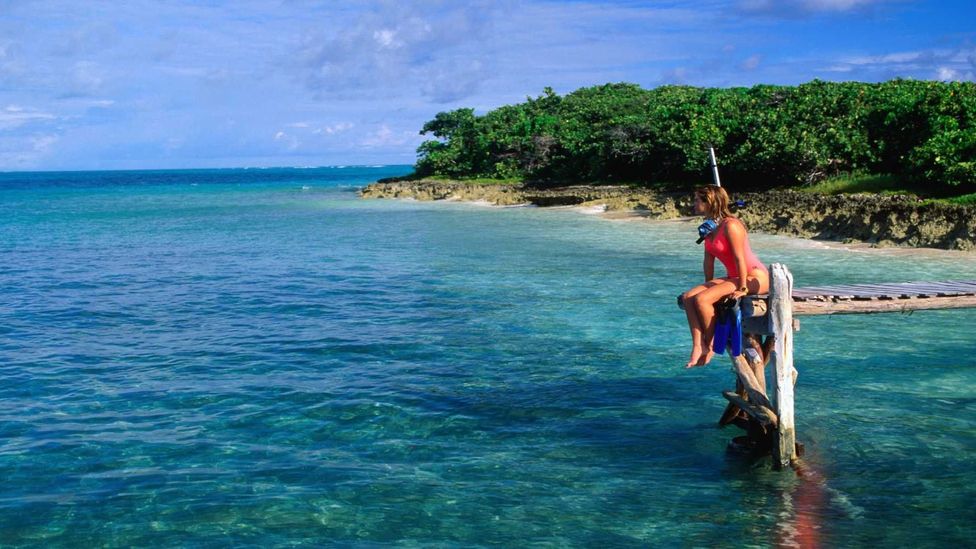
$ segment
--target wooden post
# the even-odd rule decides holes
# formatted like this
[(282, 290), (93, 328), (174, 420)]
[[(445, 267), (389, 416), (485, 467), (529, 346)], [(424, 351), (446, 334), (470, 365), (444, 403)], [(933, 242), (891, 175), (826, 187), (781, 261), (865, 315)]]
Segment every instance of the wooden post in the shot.
[(775, 339), (773, 358), (775, 366), (775, 375), (772, 379), (774, 401), (774, 409), (778, 422), (773, 448), (773, 464), (776, 469), (788, 467), (795, 458), (796, 446), (794, 419), (793, 348), (793, 321), (792, 298), (793, 278), (786, 266), (778, 263), (771, 265), (771, 285), (769, 301), (769, 311), (772, 329)]

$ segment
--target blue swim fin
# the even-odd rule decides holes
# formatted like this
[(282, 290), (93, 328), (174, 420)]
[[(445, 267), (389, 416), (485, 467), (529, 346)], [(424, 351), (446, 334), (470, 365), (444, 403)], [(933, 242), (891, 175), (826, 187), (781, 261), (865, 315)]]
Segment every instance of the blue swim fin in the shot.
[(729, 335), (729, 326), (724, 317), (716, 316), (716, 322), (712, 346), (712, 350), (717, 354), (722, 354), (725, 352), (725, 348)]
[(723, 300), (715, 304), (715, 326), (712, 344), (712, 350), (719, 355), (724, 354), (729, 335), (731, 330), (728, 305), (726, 301)]
[(736, 357), (742, 355), (742, 342), (743, 338), (742, 331), (742, 320), (741, 309), (739, 303), (736, 299), (729, 311), (729, 324), (730, 328), (729, 333), (730, 344), (729, 344), (731, 356)]
[(727, 347), (732, 357), (742, 355), (742, 338), (741, 311), (738, 300), (725, 299), (715, 305), (715, 328), (712, 345), (712, 350), (718, 354), (724, 354)]

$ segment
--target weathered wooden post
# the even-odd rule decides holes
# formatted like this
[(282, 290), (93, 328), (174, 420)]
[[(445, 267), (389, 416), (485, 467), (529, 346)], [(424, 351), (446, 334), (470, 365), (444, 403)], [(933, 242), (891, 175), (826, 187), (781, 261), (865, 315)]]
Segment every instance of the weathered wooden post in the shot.
[(775, 368), (775, 374), (772, 379), (774, 402), (774, 410), (778, 419), (778, 423), (773, 444), (773, 463), (775, 468), (780, 469), (789, 466), (796, 457), (796, 440), (794, 419), (793, 312), (792, 288), (794, 279), (786, 266), (777, 263), (771, 265), (771, 285), (769, 297), (769, 310), (772, 332), (775, 338), (773, 357)]

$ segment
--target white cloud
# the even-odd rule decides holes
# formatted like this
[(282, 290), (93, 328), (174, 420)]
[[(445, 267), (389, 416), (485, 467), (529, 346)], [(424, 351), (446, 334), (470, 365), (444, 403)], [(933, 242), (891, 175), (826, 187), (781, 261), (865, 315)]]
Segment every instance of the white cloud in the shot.
[(684, 67), (675, 67), (664, 72), (661, 79), (664, 84), (682, 84), (686, 83), (688, 76), (688, 69)]
[(381, 146), (393, 144), (394, 139), (392, 130), (385, 124), (362, 141), (363, 145), (371, 147)]
[(895, 0), (739, 0), (738, 6), (744, 14), (755, 14), (776, 17), (793, 17), (805, 15), (813, 15), (825, 13), (842, 13), (858, 11), (893, 2)]
[[(305, 34), (301, 48), (307, 86), (318, 95), (332, 97), (361, 96), (387, 96), (413, 92), (418, 88), (437, 101), (445, 96), (439, 92), (444, 86), (426, 86), (430, 75), (446, 75), (466, 82), (447, 95), (458, 98), (468, 97), (477, 87), (477, 83), (491, 76), (486, 64), (490, 58), (482, 42), (505, 3), (477, 2), (462, 3), (436, 2), (405, 2), (397, 4), (387, 3), (363, 11), (358, 18), (341, 28), (321, 30)], [(457, 59), (473, 61), (462, 66), (457, 63)]]
[(383, 48), (399, 48), (403, 44), (395, 40), (397, 32), (389, 29), (382, 29), (374, 32), (373, 35), (374, 40)]
[(319, 128), (313, 131), (314, 134), (323, 134), (331, 135), (344, 132), (353, 128), (354, 124), (350, 122), (341, 122), (336, 124)]
[(296, 136), (288, 134), (283, 131), (279, 131), (275, 134), (274, 139), (276, 141), (283, 142), (286, 146), (289, 151), (292, 151), (297, 149), (301, 146), (301, 142)]
[(847, 57), (831, 62), (822, 71), (848, 74), (855, 73), (858, 77), (873, 80), (881, 80), (899, 77), (945, 80), (974, 80), (976, 73), (976, 47), (968, 44), (955, 49), (930, 49), (914, 51), (893, 52), (875, 55), (861, 55)]
[(8, 130), (36, 122), (56, 120), (55, 115), (37, 110), (24, 108), (16, 105), (9, 105), (0, 111), (0, 130)]
[(762, 59), (762, 55), (756, 54), (751, 56), (744, 60), (740, 66), (742, 70), (749, 71), (754, 70), (758, 68)]
[(73, 82), (75, 88), (74, 93), (88, 94), (97, 92), (102, 88), (105, 78), (105, 70), (96, 63), (88, 61), (80, 61), (75, 63), (72, 70)]
[(419, 145), (420, 139), (416, 131), (395, 131), (386, 124), (381, 124), (376, 130), (365, 137), (360, 144), (367, 148), (399, 147), (414, 142)]
[(881, 0), (804, 0), (799, 2), (810, 11), (848, 11), (853, 9), (881, 3)]
[(171, 153), (180, 149), (182, 149), (186, 142), (185, 138), (179, 137), (171, 137), (165, 140), (164, 149), (167, 153)]
[(38, 167), (45, 157), (49, 155), (54, 144), (59, 141), (59, 136), (48, 134), (33, 134), (26, 137), (18, 137), (0, 136), (0, 170), (15, 170), (34, 169)]
[(939, 67), (936, 72), (938, 80), (947, 81), (958, 80), (960, 75), (958, 71), (955, 70), (948, 67)]
[(14, 43), (7, 41), (0, 44), (0, 74), (9, 77), (14, 75), (18, 75), (24, 72), (24, 64), (20, 56), (16, 53), (17, 47)]
[(38, 135), (30, 137), (30, 141), (33, 151), (37, 153), (46, 153), (51, 147), (55, 143), (59, 140), (59, 137), (55, 135)]
[(105, 111), (116, 105), (117, 101), (112, 99), (72, 96), (70, 97), (58, 98), (57, 105), (61, 111), (75, 114), (61, 116), (62, 119), (79, 118), (82, 114), (86, 112)]
[(425, 74), (422, 90), (426, 96), (436, 103), (448, 103), (460, 100), (474, 94), (485, 77), (484, 65), (478, 60), (452, 60), (451, 62), (430, 68)]
[(968, 71), (942, 66), (936, 70), (934, 78), (941, 81), (976, 81), (976, 70), (968, 70)]
[(915, 62), (927, 55), (933, 54), (935, 52), (923, 52), (916, 51), (912, 52), (900, 52), (871, 56), (857, 56), (847, 59), (846, 63), (854, 65), (891, 64), (903, 64)]

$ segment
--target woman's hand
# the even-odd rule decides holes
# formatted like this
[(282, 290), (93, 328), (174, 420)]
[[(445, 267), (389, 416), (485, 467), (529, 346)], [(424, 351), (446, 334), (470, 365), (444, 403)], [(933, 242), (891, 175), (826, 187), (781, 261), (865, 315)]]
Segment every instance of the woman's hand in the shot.
[(730, 296), (733, 299), (738, 299), (745, 296), (749, 293), (747, 288), (740, 288), (733, 292)]

